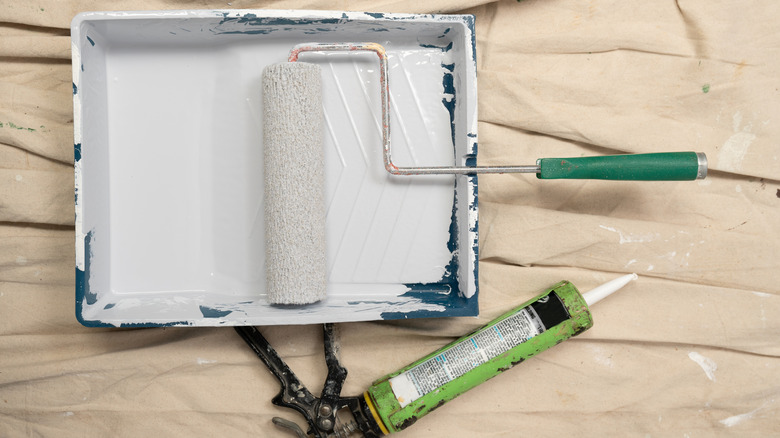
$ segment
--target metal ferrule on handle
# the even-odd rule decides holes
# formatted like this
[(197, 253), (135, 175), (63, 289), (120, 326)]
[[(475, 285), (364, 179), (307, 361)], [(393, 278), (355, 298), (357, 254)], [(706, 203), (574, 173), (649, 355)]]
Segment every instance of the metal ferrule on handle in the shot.
[[(383, 156), (384, 167), (391, 175), (436, 175), (449, 174), (459, 175), (518, 173), (535, 173), (541, 179), (604, 179), (627, 180), (684, 180), (703, 179), (707, 172), (707, 161), (704, 153), (668, 153), (623, 155), (600, 157), (581, 157), (574, 159), (546, 158), (541, 160), (535, 165), (487, 166), (444, 166), (422, 167), (400, 167), (392, 162), (390, 142), (390, 110), (387, 53), (382, 45), (371, 42), (363, 42), (351, 43), (305, 43), (294, 46), (291, 50), (288, 58), (289, 62), (297, 62), (300, 54), (304, 52), (363, 51), (372, 51), (378, 55), (380, 68), (381, 107)], [(618, 161), (613, 157), (623, 157), (617, 159), (624, 170), (627, 166), (631, 171), (610, 171), (609, 167)], [(683, 156), (678, 154), (695, 154), (692, 161), (689, 155)], [(576, 165), (568, 166), (571, 161), (577, 161)]]

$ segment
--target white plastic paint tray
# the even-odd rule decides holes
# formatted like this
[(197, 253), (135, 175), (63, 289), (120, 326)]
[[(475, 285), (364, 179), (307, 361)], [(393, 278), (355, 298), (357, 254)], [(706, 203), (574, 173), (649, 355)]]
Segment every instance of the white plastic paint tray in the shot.
[(304, 54), (300, 60), (322, 64), (325, 123), (325, 151), (329, 284), (328, 299), (314, 305), (291, 307), (268, 305), (264, 291), (263, 156), (261, 76), (265, 65), (285, 61), (292, 45), (305, 42), (376, 42), (384, 45), (388, 53), (394, 162), (399, 165), (474, 165), (477, 141), (476, 71), (473, 17), (297, 11), (230, 11), (105, 12), (80, 14), (72, 22), (76, 200), (76, 306), (78, 319), (87, 326), (232, 325), (296, 324), (477, 314), (477, 178), (473, 176), (390, 176), (382, 166), (378, 61), (373, 53)]

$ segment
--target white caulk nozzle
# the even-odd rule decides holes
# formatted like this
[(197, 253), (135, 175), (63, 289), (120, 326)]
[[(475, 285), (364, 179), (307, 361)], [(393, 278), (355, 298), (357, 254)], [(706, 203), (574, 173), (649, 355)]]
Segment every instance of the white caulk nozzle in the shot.
[(631, 281), (638, 278), (637, 274), (634, 273), (625, 275), (601, 285), (583, 294), (583, 297), (589, 307), (622, 288)]

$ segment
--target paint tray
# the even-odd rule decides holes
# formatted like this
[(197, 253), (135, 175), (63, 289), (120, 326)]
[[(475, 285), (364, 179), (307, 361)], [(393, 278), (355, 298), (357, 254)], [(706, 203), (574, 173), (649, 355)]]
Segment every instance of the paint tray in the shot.
[(76, 310), (78, 319), (87, 326), (236, 325), (294, 324), (446, 316), (477, 315), (477, 178), (473, 176), (390, 176), (382, 166), (379, 77), (377, 57), (369, 53), (304, 54), (300, 59), (323, 66), (323, 85), (329, 286), (327, 300), (308, 306), (271, 306), (265, 300), (261, 73), (266, 65), (285, 61), (293, 45), (306, 42), (378, 42), (388, 52), (393, 153), (397, 165), (474, 165), (476, 158), (476, 72), (473, 17), (322, 12), (318, 11), (223, 11), (103, 12), (79, 14), (72, 22), (76, 200)]

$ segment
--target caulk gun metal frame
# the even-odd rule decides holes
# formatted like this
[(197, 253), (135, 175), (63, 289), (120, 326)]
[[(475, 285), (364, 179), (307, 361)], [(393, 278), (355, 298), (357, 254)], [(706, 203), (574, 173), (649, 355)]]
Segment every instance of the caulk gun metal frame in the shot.
[[(328, 374), (320, 397), (313, 397), (255, 327), (236, 327), (238, 332), (279, 380), (282, 390), (272, 401), (276, 405), (294, 409), (303, 415), (309, 426), (308, 435), (295, 423), (275, 417), (273, 423), (294, 431), (300, 437), (346, 438), (354, 433), (362, 433), (365, 437), (374, 438), (403, 430), (422, 417), (463, 393), (547, 349), (590, 328), (594, 324), (589, 307), (638, 277), (634, 273), (617, 278), (582, 295), (571, 282), (562, 281), (528, 301), (493, 320), (486, 325), (395, 372), (376, 380), (360, 398), (339, 396), (348, 371), (339, 363), (332, 324), (324, 324), (324, 348)], [(348, 409), (353, 418), (345, 422), (338, 414)]]
[[(271, 400), (274, 405), (295, 409), (305, 418), (309, 426), (306, 434), (296, 423), (277, 417), (273, 417), (274, 424), (291, 430), (302, 438), (312, 436), (317, 438), (346, 437), (359, 430), (366, 438), (378, 438), (382, 435), (363, 396), (351, 397), (342, 397), (340, 393), (348, 372), (340, 363), (335, 342), (333, 323), (323, 325), (325, 359), (328, 371), (325, 383), (320, 397), (316, 397), (308, 390), (255, 327), (235, 327), (236, 330), (279, 381), (281, 386), (281, 392)], [(354, 420), (341, 425), (336, 415), (338, 411), (345, 408), (349, 410)]]

